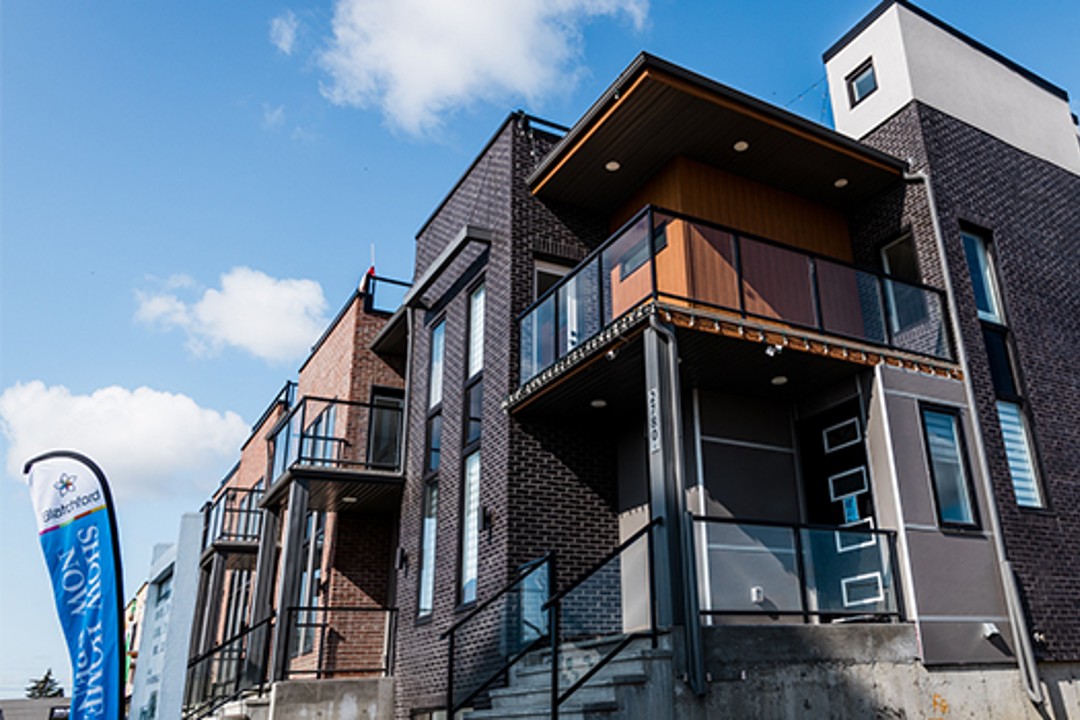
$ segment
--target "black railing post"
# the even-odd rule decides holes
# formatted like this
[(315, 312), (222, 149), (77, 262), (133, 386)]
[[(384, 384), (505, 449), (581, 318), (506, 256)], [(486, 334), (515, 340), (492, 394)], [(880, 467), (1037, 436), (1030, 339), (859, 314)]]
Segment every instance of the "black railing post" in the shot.
[(878, 276), (874, 276), (878, 290), (879, 300), (881, 304), (884, 334), (884, 338), (886, 345), (891, 347), (893, 345), (891, 320), (892, 303), (889, 296), (893, 293), (886, 293), (885, 285), (888, 281)]
[[(653, 531), (651, 527), (646, 535), (648, 571), (647, 571), (649, 614), (651, 645), (654, 650), (658, 648), (658, 635), (656, 601), (655, 558), (653, 536)], [(698, 618), (687, 619), (688, 623), (692, 621), (697, 622)], [(691, 592), (691, 588), (684, 591)]]
[(800, 600), (804, 624), (810, 624), (810, 614), (806, 584), (807, 577), (803, 549), (802, 534), (800, 529), (792, 527), (797, 565), (797, 570), (799, 577), (799, 586)]
[(815, 325), (818, 330), (824, 331), (824, 321), (820, 293), (820, 289), (817, 271), (817, 260), (812, 256), (808, 256), (809, 264), (809, 268), (808, 272), (811, 285)]
[(552, 720), (558, 720), (559, 712), (559, 635), (561, 600), (557, 600), (549, 609), (549, 625), (551, 656), (550, 716)]
[(651, 296), (654, 301), (658, 300), (658, 285), (656, 261), (656, 251), (654, 229), (654, 222), (653, 207), (651, 204), (647, 206), (646, 215), (646, 237), (650, 267), (651, 283)]
[[(319, 647), (317, 655), (317, 667), (316, 678), (320, 679), (324, 677), (325, 657), (325, 645), (329, 623), (329, 609), (322, 609), (323, 615), (323, 622), (318, 625), (319, 629)], [(312, 619), (316, 613), (321, 611), (318, 609), (310, 610)]]

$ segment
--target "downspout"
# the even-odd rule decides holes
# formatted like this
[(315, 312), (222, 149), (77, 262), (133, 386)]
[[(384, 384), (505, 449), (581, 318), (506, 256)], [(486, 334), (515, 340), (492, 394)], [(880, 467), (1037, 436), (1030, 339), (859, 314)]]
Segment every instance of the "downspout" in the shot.
[(681, 391), (678, 374), (679, 360), (676, 336), (668, 326), (660, 322), (654, 312), (649, 317), (649, 326), (665, 339), (668, 370), (668, 408), (674, 425), (671, 435), (673, 443), (671, 467), (675, 489), (674, 493), (675, 505), (670, 517), (666, 519), (668, 533), (674, 526), (678, 531), (678, 540), (680, 549), (682, 590), (686, 649), (686, 666), (687, 680), (693, 692), (700, 696), (707, 692), (704, 657), (698, 600), (698, 592), (694, 560), (696, 556), (691, 532), (692, 527), (686, 524), (684, 469), (683, 455), (684, 449), (682, 426)]
[(1045, 703), (1029, 631), (1010, 562), (1007, 556), (994, 497), (974, 388), (965, 350), (960, 337), (960, 320), (938, 216), (931, 182), (925, 171), (920, 170), (903, 174), (906, 182), (921, 182), (926, 190), (936, 245), (942, 268), (950, 321), (954, 330), (956, 358), (964, 373), (964, 385), (967, 403), (971, 410), (974, 439), (984, 492), (988, 500), (988, 514), (1012, 630), (1014, 645), (1017, 649), (1018, 663), (1027, 694), (1034, 704), (1039, 705)]

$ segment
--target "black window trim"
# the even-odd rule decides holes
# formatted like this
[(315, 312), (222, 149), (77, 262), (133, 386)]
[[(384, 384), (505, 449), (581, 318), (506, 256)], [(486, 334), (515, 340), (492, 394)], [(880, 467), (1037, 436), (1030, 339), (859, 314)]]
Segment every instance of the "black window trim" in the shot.
[[(940, 529), (944, 531), (982, 531), (983, 527), (965, 435), (964, 412), (958, 407), (919, 400), (919, 420), (927, 472), (931, 487), (935, 513)], [(951, 415), (955, 420), (957, 429), (958, 451), (964, 474), (973, 519), (973, 523), (962, 523), (944, 520), (941, 514), (941, 504), (938, 491), (938, 485), (935, 478), (924, 412), (928, 411)]]
[[(876, 75), (876, 70), (873, 61), (873, 57), (869, 56), (845, 77), (845, 81), (849, 102), (850, 109), (853, 109), (864, 101), (878, 90), (879, 86)], [(874, 87), (860, 98), (855, 97), (854, 80), (868, 69), (874, 73)]]

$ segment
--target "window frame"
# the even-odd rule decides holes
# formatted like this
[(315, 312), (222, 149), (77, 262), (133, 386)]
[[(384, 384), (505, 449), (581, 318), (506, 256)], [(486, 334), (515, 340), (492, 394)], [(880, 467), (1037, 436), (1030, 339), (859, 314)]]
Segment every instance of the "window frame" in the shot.
[[(1043, 472), (1036, 446), (1032, 423), (1026, 402), (1021, 398), (1008, 398), (999, 396), (995, 402), (994, 409), (998, 419), (998, 428), (1002, 438), (1002, 446), (1005, 452), (1006, 465), (1015, 502), (1018, 509), (1031, 512), (1046, 512), (1050, 510), (1049, 501), (1043, 481)], [(1000, 408), (1001, 403), (1015, 406), (1026, 453), (1033, 479), (1032, 486), (1036, 494), (1039, 504), (1033, 505), (1021, 503), (1017, 497), (1016, 482), (1005, 441)]]
[[(853, 109), (864, 101), (878, 90), (880, 86), (876, 76), (876, 69), (873, 62), (873, 56), (868, 57), (846, 76), (844, 80), (848, 96), (850, 109)], [(856, 91), (856, 83), (859, 77), (863, 75), (869, 69), (873, 79), (873, 87), (866, 92), (860, 95)]]
[[(1001, 326), (1008, 326), (998, 273), (996, 257), (992, 246), (991, 233), (983, 229), (962, 225), (960, 229), (961, 242), (972, 288), (972, 294), (976, 309), (976, 314), (981, 321)], [(972, 270), (972, 260), (968, 251), (968, 238), (972, 238), (978, 251), (979, 273), (990, 303), (992, 307), (990, 311), (984, 311), (979, 308), (979, 297), (976, 291), (974, 274)]]
[[(437, 553), (438, 529), (438, 474), (424, 481), (420, 511), (420, 533), (418, 549), (418, 560), (416, 608), (416, 624), (430, 622), (434, 615), (436, 578), (436, 569), (435, 557)], [(427, 586), (428, 606), (424, 607), (425, 586)], [(430, 506), (431, 525), (427, 524)], [(430, 552), (428, 552), (429, 532), (431, 533), (430, 542)]]
[[(462, 424), (461, 479), (458, 503), (458, 524), (456, 585), (455, 596), (458, 609), (470, 607), (476, 603), (478, 595), (477, 587), (479, 580), (479, 546), (483, 512), (480, 496), (482, 471), (482, 460), (481, 449), (483, 430), (483, 378), (484, 374), (483, 347), (480, 348), (481, 360), (476, 368), (472, 368), (471, 353), (475, 319), (474, 304), (478, 291), (483, 291), (479, 318), (486, 326), (486, 280), (482, 277), (468, 290), (466, 340), (466, 355), (462, 410)], [(476, 573), (472, 597), (465, 597), (466, 533), (470, 527), (466, 518), (469, 463), (474, 456), (479, 464), (475, 490), (477, 503), (476, 514), (472, 519), (472, 529), (476, 535), (474, 564)], [(477, 432), (473, 435), (472, 399), (475, 393), (479, 393), (480, 417), (476, 419)]]
[[(437, 474), (441, 466), (441, 453), (444, 424), (442, 420), (443, 398), (445, 379), (445, 344), (446, 316), (442, 315), (431, 323), (429, 333), (428, 389), (425, 422), (425, 437), (422, 476), (426, 480)], [(441, 333), (439, 365), (440, 376), (438, 385), (439, 389), (438, 399), (434, 398), (435, 355), (436, 333)], [(436, 421), (439, 427), (438, 444), (439, 462), (432, 464), (433, 438), (433, 428)]]
[[(947, 530), (982, 531), (982, 524), (965, 434), (964, 415), (962, 409), (952, 406), (923, 402), (919, 402), (919, 420), (927, 471), (934, 502), (935, 513), (940, 529)], [(962, 473), (972, 521), (968, 523), (945, 519), (942, 514), (941, 494), (939, 490), (939, 483), (934, 471), (934, 466), (926, 420), (926, 412), (950, 416), (953, 420), (959, 466)]]

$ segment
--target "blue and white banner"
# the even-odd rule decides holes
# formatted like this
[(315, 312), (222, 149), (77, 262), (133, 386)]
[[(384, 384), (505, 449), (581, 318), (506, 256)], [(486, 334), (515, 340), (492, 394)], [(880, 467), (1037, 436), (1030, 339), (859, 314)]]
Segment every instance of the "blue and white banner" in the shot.
[(110, 494), (105, 475), (91, 459), (70, 451), (56, 451), (39, 456), (27, 462), (25, 468), (44, 557), (52, 580), (56, 606), (71, 657), (73, 682), (70, 718), (74, 720), (120, 720), (123, 712), (124, 673), (122, 590), (122, 577), (118, 538)]

